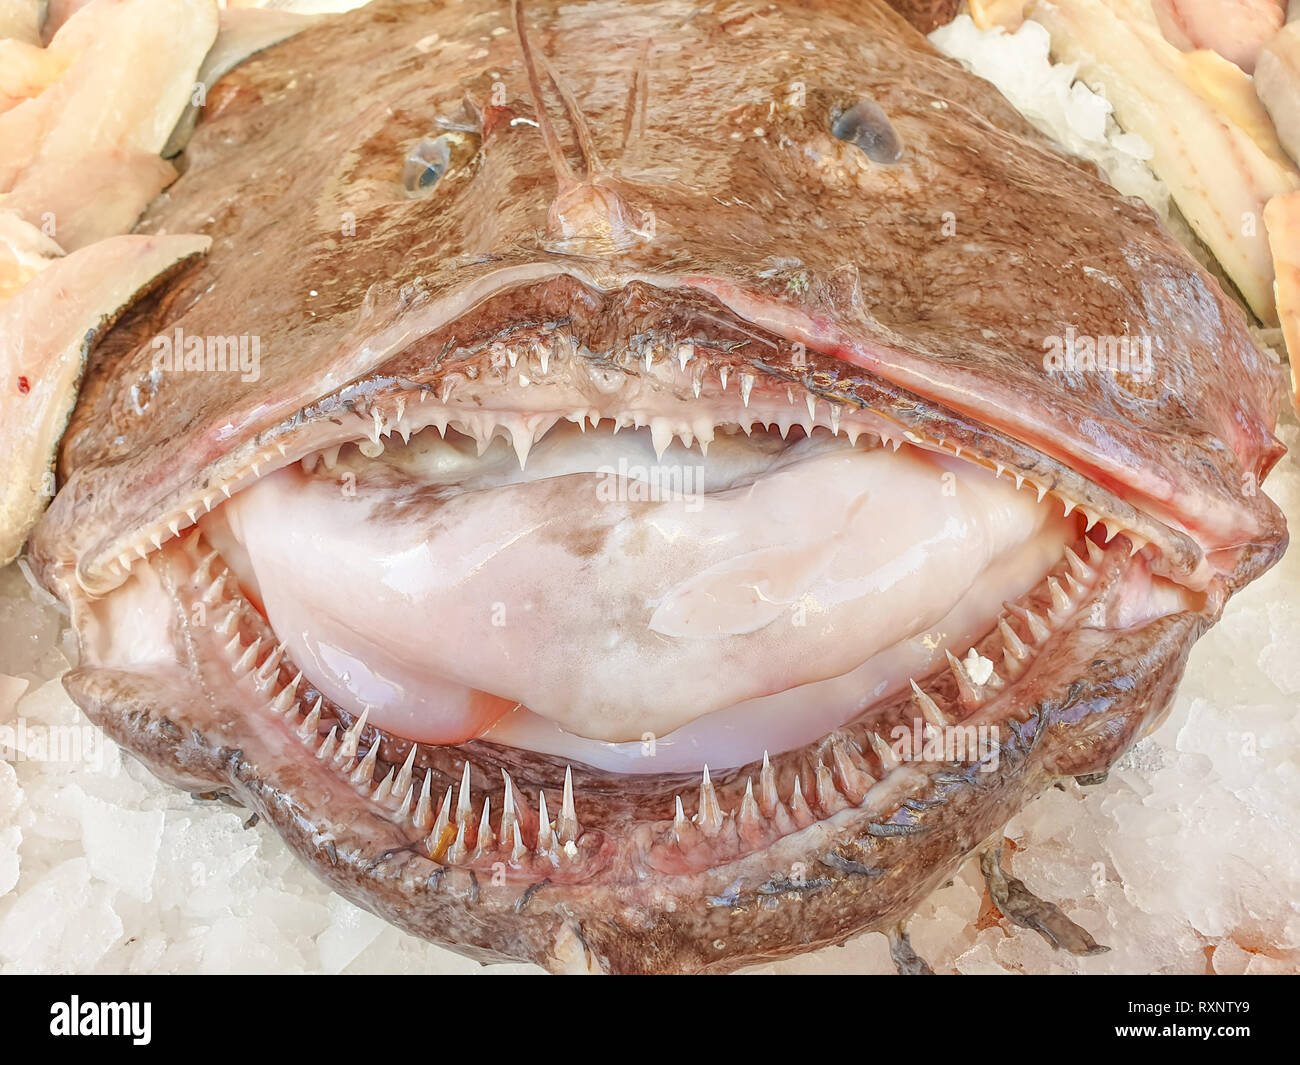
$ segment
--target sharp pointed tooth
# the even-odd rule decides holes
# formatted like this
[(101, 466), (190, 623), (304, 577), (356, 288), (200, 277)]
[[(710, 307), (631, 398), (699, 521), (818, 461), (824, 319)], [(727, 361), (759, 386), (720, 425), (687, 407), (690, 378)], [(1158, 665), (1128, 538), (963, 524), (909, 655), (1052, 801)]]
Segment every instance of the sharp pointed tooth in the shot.
[(815, 424), (816, 420), (816, 398), (809, 392), (806, 396), (806, 404), (810, 420)]
[(789, 807), (791, 814), (802, 819), (812, 819), (811, 811), (803, 795), (801, 776), (796, 772)]
[(418, 748), (418, 744), (413, 744), (407, 756), (396, 777), (395, 792), (400, 794), (405, 793), (411, 782), (414, 762)]
[(1147, 546), (1149, 541), (1142, 537), (1132, 532), (1127, 532), (1126, 535), (1130, 541), (1130, 547), (1129, 556), (1130, 558)]
[(258, 679), (265, 681), (270, 679), (277, 670), (286, 648), (282, 643), (278, 643), (266, 660), (257, 670)]
[[(914, 701), (917, 705), (924, 719), (938, 728), (945, 728), (949, 722), (936, 703), (919, 687), (915, 681), (911, 679), (910, 684), (912, 689)], [(947, 656), (951, 664), (958, 661), (947, 651)]]
[[(458, 380), (453, 376), (449, 376), (442, 381), (440, 393), (440, 400), (444, 405), (448, 402), (455, 389)], [(422, 393), (422, 398), (426, 397), (428, 393)]]
[(680, 845), (688, 841), (692, 827), (685, 815), (680, 795), (675, 797), (675, 807), (673, 823), (673, 832), (676, 840)]
[(1058, 496), (1059, 499), (1063, 506), (1063, 516), (1068, 517), (1077, 506), (1076, 502), (1070, 498), (1065, 496)]
[(843, 800), (834, 784), (832, 773), (826, 765), (819, 761), (815, 771), (815, 786), (818, 805), (825, 811), (833, 811), (842, 806)]
[(721, 389), (725, 392), (727, 388), (728, 379), (730, 370), (728, 366), (722, 366), (719, 370), (719, 374)]
[(1054, 611), (1061, 614), (1069, 612), (1073, 606), (1072, 601), (1059, 582), (1055, 577), (1049, 577), (1047, 581), (1048, 588), (1052, 599)]
[(349, 761), (355, 757), (368, 719), (369, 707), (366, 707), (345, 734), (341, 743), (337, 757), (338, 761)]
[(1033, 486), (1035, 489), (1037, 497), (1037, 502), (1041, 503), (1045, 497), (1047, 489), (1039, 485), (1035, 484)]
[(323, 703), (323, 697), (318, 697), (312, 709), (297, 729), (298, 736), (306, 741), (313, 739), (318, 735), (318, 726), (322, 711)]
[(671, 444), (674, 436), (672, 424), (665, 418), (656, 418), (651, 421), (651, 432), (652, 444), (658, 459), (662, 460), (664, 453)]
[(117, 563), (119, 568), (125, 571), (129, 571), (131, 567), (132, 561), (127, 553), (124, 552), (118, 556)]
[(333, 726), (328, 734), (322, 742), (317, 751), (317, 755), (318, 759), (325, 761), (329, 760), (335, 750), (337, 743), (337, 726)]
[(702, 376), (698, 374), (694, 376), (692, 383), (693, 394), (696, 399), (700, 398), (702, 391)]
[[(448, 842), (447, 837), (450, 830), (450, 815), (452, 799), (452, 787), (448, 786), (429, 836), (427, 845), (434, 860), (440, 860), (446, 848)], [(431, 773), (426, 776), (426, 785), (431, 775)]]
[(1075, 577), (1084, 582), (1090, 581), (1095, 575), (1094, 571), (1087, 565), (1071, 547), (1067, 546), (1065, 550), (1065, 554), (1069, 568)]
[(1065, 578), (1069, 593), (1073, 597), (1077, 597), (1082, 595), (1086, 589), (1071, 573), (1066, 573)]
[(557, 834), (561, 843), (576, 842), (581, 833), (577, 817), (574, 799), (571, 768), (566, 766), (566, 771), (561, 810), (557, 826)]
[(433, 818), (431, 799), (431, 786), (432, 772), (426, 770), (413, 817), (413, 822), (416, 828), (422, 832), (430, 829)]
[(511, 851), (510, 858), (513, 863), (518, 864), (529, 853), (523, 841), (519, 823), (516, 821), (512, 824), (509, 839), (511, 843)]
[(752, 777), (747, 779), (746, 789), (738, 813), (738, 825), (743, 830), (750, 830), (762, 827), (763, 823), (763, 817), (753, 793)]
[(296, 690), (302, 678), (302, 674), (300, 670), (289, 683), (280, 691), (271, 704), (272, 710), (283, 715), (287, 713), (296, 706)]
[(898, 757), (886, 741), (874, 731), (870, 731), (867, 736), (873, 750), (881, 763), (882, 769), (886, 771), (897, 767), (900, 763)]
[(216, 604), (222, 596), (229, 578), (229, 572), (223, 572), (214, 579), (203, 593), (201, 597), (203, 603), (209, 606)]
[(835, 772), (838, 778), (837, 786), (841, 793), (856, 803), (860, 801), (876, 780), (860, 766), (848, 744), (842, 736), (837, 734), (832, 737), (831, 752)]
[(554, 848), (554, 835), (547, 808), (544, 792), (539, 789), (539, 824), (537, 836), (536, 852), (541, 855), (546, 855), (552, 852)]
[(1051, 628), (1033, 610), (1025, 609), (1024, 614), (1029, 630), (1030, 636), (1035, 644), (1041, 644), (1051, 633)]
[(842, 413), (842, 409), (839, 404), (830, 403), (830, 428), (834, 436), (838, 436), (840, 428)]
[(768, 752), (765, 751), (760, 776), (760, 787), (759, 796), (761, 809), (765, 817), (771, 817), (779, 804), (779, 798), (774, 770), (769, 759)]
[(458, 823), (457, 834), (447, 852), (447, 859), (454, 864), (464, 863), (469, 856), (468, 836), (470, 829), (470, 823), (468, 818)]
[[(371, 797), (372, 801), (379, 803), (387, 803), (392, 796), (395, 773), (395, 767), (390, 766), (388, 773), (374, 788)], [(377, 750), (378, 743), (374, 746)]]
[(1001, 618), (998, 623), (1000, 631), (1003, 637), (1005, 649), (1015, 660), (1024, 661), (1028, 656), (1028, 649), (1005, 618)]
[(234, 630), (237, 621), (242, 611), (242, 605), (236, 600), (214, 625), (214, 631), (221, 636), (229, 636)]
[(232, 493), (230, 488), (228, 484), (224, 484), (220, 486), (220, 490), (224, 495), (227, 499), (231, 498)]
[(846, 434), (851, 446), (855, 447), (858, 439), (865, 431), (861, 426), (854, 424), (849, 424), (845, 430)]
[(251, 672), (256, 662), (262, 639), (259, 635), (248, 647), (234, 665), (234, 671), (237, 676), (241, 677)]
[(1005, 467), (1000, 463), (995, 463), (995, 468), (996, 476), (1000, 478), (1004, 475), (1005, 471)]
[(467, 760), (464, 764), (458, 797), (456, 817), (458, 826), (463, 827), (468, 824), (472, 813), (471, 808), (471, 797), (470, 768)]
[(1027, 667), (1024, 662), (1014, 657), (1010, 650), (1004, 649), (1003, 654), (1004, 666), (1004, 670), (1012, 680), (1018, 679), (1024, 672)]
[(513, 784), (509, 774), (503, 767), (502, 772), (504, 787), (501, 822), (501, 837), (502, 841), (512, 839), (517, 822)]
[(173, 520), (168, 523), (168, 528), (173, 537), (179, 536), (180, 529), (179, 528), (179, 523), (177, 520)]
[(1089, 556), (1089, 561), (1093, 566), (1097, 566), (1103, 558), (1105, 553), (1102, 547), (1090, 538), (1086, 538), (1085, 541)]
[(1080, 506), (1079, 509), (1083, 515), (1085, 520), (1085, 531), (1090, 531), (1098, 522), (1098, 515), (1084, 507)]
[(959, 698), (965, 708), (970, 709), (976, 709), (982, 704), (983, 698), (981, 686), (975, 684), (962, 662), (949, 651), (944, 652), (951, 671), (957, 682)]
[(713, 836), (720, 830), (723, 821), (723, 817), (714, 787), (711, 781), (707, 765), (704, 765), (698, 807), (695, 823), (706, 835)]
[(197, 508), (187, 508), (186, 514), (191, 524), (197, 523)]
[(743, 372), (740, 376), (740, 393), (744, 406), (748, 407), (752, 390), (755, 380), (754, 376)]
[(1107, 543), (1113, 540), (1118, 533), (1122, 530), (1122, 526), (1118, 522), (1114, 522), (1110, 520), (1104, 520), (1102, 523), (1106, 533), (1106, 539)]
[(510, 367), (513, 368), (516, 366), (519, 356), (518, 350), (513, 345), (506, 348), (506, 354)]
[(162, 541), (160, 535), (156, 533), (151, 533), (149, 538), (156, 549), (160, 549)]
[(351, 783), (358, 786), (364, 784), (369, 786), (373, 780), (374, 768), (377, 761), (379, 743), (375, 742), (371, 746), (365, 757), (358, 762), (350, 777)]
[(526, 463), (534, 442), (533, 433), (524, 426), (521, 419), (517, 424), (511, 425), (510, 430), (511, 441), (522, 470), (526, 468)]
[(963, 450), (959, 444), (953, 444), (953, 452), (955, 456), (960, 458), (963, 454)]
[[(389, 804), (396, 802), (395, 815), (399, 823), (403, 823), (411, 813), (412, 803), (416, 796), (416, 788), (413, 782), (398, 799), (399, 790), (394, 783), (389, 782), (388, 786)], [(428, 825), (421, 826), (421, 831), (427, 831)], [(393, 776), (393, 769), (390, 768), (389, 778)]]
[(680, 367), (682, 372), (685, 372), (687, 365), (694, 355), (693, 344), (683, 344), (678, 347), (677, 354)]
[(1018, 490), (1023, 488), (1025, 478), (1017, 472), (1013, 474), (1016, 484)]
[(491, 825), (490, 814), (490, 795), (485, 797), (481, 816), (479, 821), (475, 852), (476, 857), (482, 857), (488, 855), (495, 849), (496, 839)]

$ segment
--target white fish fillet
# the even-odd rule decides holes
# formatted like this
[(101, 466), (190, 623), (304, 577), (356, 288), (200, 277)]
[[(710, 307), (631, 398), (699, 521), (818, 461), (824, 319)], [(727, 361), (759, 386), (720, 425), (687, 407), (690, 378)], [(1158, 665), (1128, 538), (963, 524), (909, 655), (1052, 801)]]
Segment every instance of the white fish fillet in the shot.
[(179, 263), (205, 252), (211, 243), (208, 237), (188, 235), (160, 236), (118, 235), (48, 263), (0, 310), (0, 451), (5, 461), (5, 476), (0, 481), (0, 567), (15, 559), (33, 525), (53, 494), (52, 469), (56, 450), (74, 405), (87, 353), (94, 342), (136, 296)]
[(1269, 325), (1277, 325), (1272, 258), (1262, 220), (1264, 206), (1272, 197), (1300, 189), (1300, 175), (1271, 140), (1239, 124), (1231, 114), (1249, 125), (1259, 122), (1262, 110), (1244, 119), (1246, 94), (1230, 91), (1230, 76), (1248, 77), (1211, 53), (1182, 54), (1148, 22), (1123, 20), (1102, 0), (1059, 0), (1034, 4), (1029, 14), (1051, 33), (1054, 54), (1062, 61), (1079, 63), (1079, 75), (1092, 86), (1103, 89), (1121, 126), (1145, 139), (1154, 150), (1150, 168), (1168, 185), (1175, 202), (1198, 236), (1208, 246), (1259, 319)]

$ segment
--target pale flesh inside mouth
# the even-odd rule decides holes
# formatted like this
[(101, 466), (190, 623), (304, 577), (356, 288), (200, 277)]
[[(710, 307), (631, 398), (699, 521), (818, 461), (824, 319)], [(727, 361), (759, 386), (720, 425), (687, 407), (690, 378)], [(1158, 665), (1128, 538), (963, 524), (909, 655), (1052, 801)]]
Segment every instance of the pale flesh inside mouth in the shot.
[(655, 773), (738, 765), (812, 742), (966, 649), (992, 628), (1004, 605), (1043, 581), (1080, 529), (1056, 507), (968, 462), (907, 445), (895, 451), (869, 436), (854, 443), (822, 427), (788, 433), (717, 424), (708, 451), (653, 439), (651, 428), (614, 433), (610, 419), (585, 430), (562, 420), (542, 433), (522, 467), (506, 428), (457, 430), (455, 418), (442, 432), (431, 426), (402, 441), (330, 449), (260, 479), (203, 521), (207, 533), (306, 677), (334, 703), (396, 737), (453, 745), (477, 736), (618, 772)]

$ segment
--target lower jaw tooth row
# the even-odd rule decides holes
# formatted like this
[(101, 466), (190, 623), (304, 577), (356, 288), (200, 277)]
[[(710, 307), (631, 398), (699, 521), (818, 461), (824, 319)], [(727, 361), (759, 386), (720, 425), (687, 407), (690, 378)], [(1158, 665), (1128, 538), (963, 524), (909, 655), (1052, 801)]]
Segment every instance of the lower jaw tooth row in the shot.
[[(364, 712), (341, 736), (337, 725), (321, 738), (322, 697), (299, 721), (300, 670), (283, 683), (284, 647), (278, 644), (259, 662), (263, 639), (259, 635), (245, 646), (238, 627), (245, 604), (220, 556), (196, 534), (187, 542), (195, 561), (196, 601), (220, 610), (212, 631), (227, 640), (222, 648), (237, 683), (245, 685), (323, 762), (343, 774), (362, 795), (427, 835), (427, 850), (434, 859), (455, 865), (505, 853), (516, 863), (531, 855), (558, 861), (577, 858), (582, 832), (577, 816), (571, 769), (567, 770), (559, 816), (553, 823), (548, 816), (544, 792), (539, 791), (536, 829), (521, 822), (517, 790), (506, 772), (501, 815), (494, 831), (487, 797), (476, 827), (471, 809), (469, 763), (465, 765), (454, 811), (449, 786), (435, 815), (431, 795), (432, 772), (428, 770), (418, 788), (414, 779), (415, 744), (404, 762), (375, 784), (379, 744), (374, 742), (364, 756), (359, 753), (368, 715)], [(756, 791), (750, 778), (737, 809), (724, 814), (706, 765), (703, 771), (694, 816), (687, 818), (679, 796), (669, 836), (676, 846), (688, 850), (734, 826), (741, 839), (762, 843), (817, 821), (796, 773), (790, 797), (782, 803), (773, 766), (765, 754)], [(874, 784), (901, 762), (880, 734), (870, 731), (866, 740), (881, 767), (878, 777), (855, 742), (832, 734), (814, 770), (814, 800), (824, 817), (863, 802)], [(1087, 538), (1088, 562), (1067, 547), (1064, 581), (1050, 575), (1045, 582), (1053, 602), (1047, 614), (1057, 626), (1067, 619), (1094, 578), (1103, 550)], [(1014, 680), (1023, 674), (1033, 650), (1051, 635), (1052, 627), (1030, 607), (1007, 604), (1007, 610), (1025, 620), (1028, 642), (1017, 634), (1005, 614), (998, 621), (1005, 671)], [(992, 665), (973, 651), (965, 661), (946, 654), (963, 708), (972, 712), (1005, 685)], [(913, 699), (928, 732), (955, 723), (913, 680)], [(534, 838), (531, 846), (524, 843), (524, 831)]]

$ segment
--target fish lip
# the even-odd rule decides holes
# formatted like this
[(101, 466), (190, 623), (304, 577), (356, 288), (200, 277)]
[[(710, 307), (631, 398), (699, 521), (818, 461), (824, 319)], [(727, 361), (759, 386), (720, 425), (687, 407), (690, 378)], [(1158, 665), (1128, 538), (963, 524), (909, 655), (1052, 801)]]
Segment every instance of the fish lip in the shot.
[[(260, 428), (242, 430), (242, 437), (211, 441), (211, 450), (222, 452), (182, 482), (158, 493), (153, 501), (154, 519), (138, 518), (128, 527), (108, 530), (96, 543), (78, 543), (75, 579), (83, 591), (100, 596), (125, 579), (132, 557), (141, 557), (194, 524), (195, 517), (258, 476), (300, 459), (310, 449), (304, 440), (325, 422), (417, 397), (456, 369), (429, 347), (454, 334), (458, 325), (497, 299), (507, 304), (535, 297), (544, 307), (549, 284), (568, 284), (602, 299), (624, 299), (639, 286), (665, 301), (707, 306), (713, 322), (739, 336), (764, 334), (763, 354), (737, 357), (754, 375), (786, 384), (825, 401), (884, 412), (907, 432), (993, 470), (1023, 476), (1042, 490), (1070, 499), (1151, 548), (1161, 574), (1177, 582), (1203, 590), (1233, 565), (1212, 565), (1195, 537), (1139, 509), (1126, 499), (1027, 443), (831, 355), (755, 325), (703, 288), (650, 274), (605, 280), (606, 289), (574, 263), (535, 269), (512, 269), (482, 292), (479, 301), (449, 320), (439, 320), (415, 295), (410, 314), (421, 324), (375, 330), (374, 323), (359, 325), (357, 334), (388, 353), (378, 365), (351, 381), (335, 386)], [(76, 469), (33, 535), (35, 552), (62, 555), (64, 538), (80, 538), (77, 508), (84, 491), (111, 497), (108, 487), (78, 489), (88, 471)], [(471, 345), (485, 346), (520, 326), (519, 318), (498, 325), (498, 332), (472, 336)], [(111, 465), (101, 472), (112, 483)], [(561, 312), (544, 316), (559, 321)]]
[[(290, 727), (279, 713), (224, 716), (198, 699), (177, 700), (169, 679), (87, 665), (71, 671), (64, 684), (87, 713), (165, 779), (196, 792), (227, 791), (269, 821), (304, 861), (342, 894), (404, 928), (483, 960), (531, 960), (559, 972), (574, 960), (557, 946), (575, 934), (585, 946), (585, 959), (604, 971), (717, 971), (831, 942), (899, 920), (979, 842), (1032, 794), (1062, 775), (1083, 775), (1106, 768), (1166, 706), (1190, 642), (1213, 618), (1213, 603), (1203, 611), (1164, 616), (1127, 635), (1086, 629), (1078, 612), (1043, 645), (1043, 673), (1028, 672), (997, 698), (1020, 698), (1024, 705), (1000, 740), (998, 768), (985, 774), (979, 762), (905, 765), (907, 777), (882, 779), (910, 786), (888, 795), (884, 808), (848, 805), (789, 832), (757, 851), (685, 867), (653, 861), (670, 828), (660, 817), (617, 838), (606, 825), (583, 826), (574, 858), (522, 869), (485, 859), (434, 860), (424, 834), (348, 786), (347, 770), (324, 764), (304, 745), (280, 741)], [(478, 741), (452, 748), (431, 748), (429, 772), (454, 781), (462, 764), (473, 767), (472, 821), (485, 791), (498, 811), (499, 769), (511, 767), (521, 790), (536, 793), (514, 750)], [(1112, 594), (1132, 564), (1120, 540), (1098, 562), (1098, 595)], [(661, 807), (680, 780), (616, 778), (616, 785), (636, 792), (631, 801)], [(578, 769), (576, 817), (590, 816), (594, 792), (616, 775)], [(556, 814), (563, 788), (559, 759), (530, 754), (531, 762), (552, 768), (544, 783)], [(725, 808), (735, 804), (747, 766), (716, 775)], [(187, 545), (175, 544), (152, 556), (150, 566), (180, 565)], [(793, 928), (818, 927), (820, 939), (806, 943)], [(78, 596), (73, 615), (88, 607)]]

